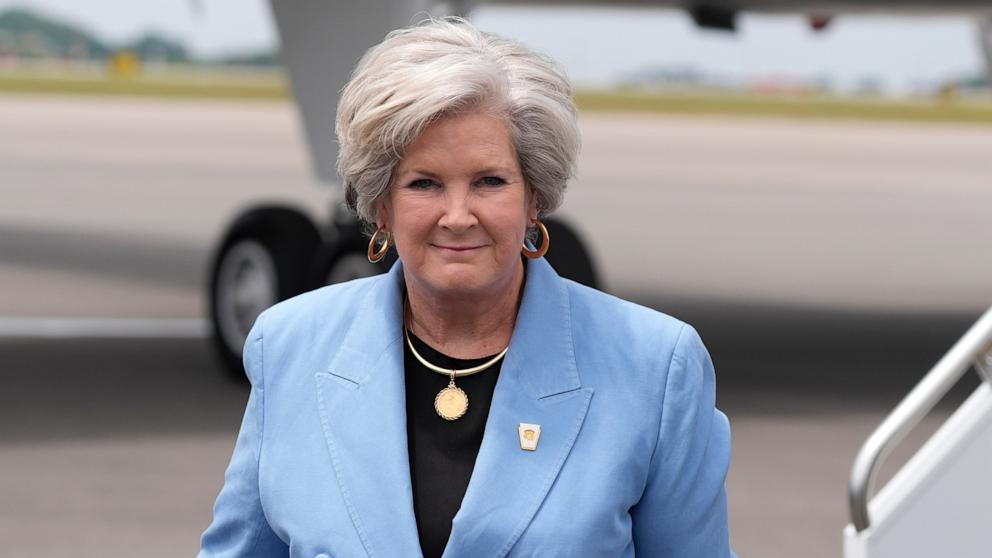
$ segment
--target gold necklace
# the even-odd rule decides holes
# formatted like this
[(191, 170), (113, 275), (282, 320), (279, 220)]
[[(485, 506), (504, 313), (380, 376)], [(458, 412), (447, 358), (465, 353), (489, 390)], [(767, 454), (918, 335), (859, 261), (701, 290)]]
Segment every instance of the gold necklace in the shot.
[(429, 362), (417, 352), (411, 340), (409, 330), (404, 326), (404, 331), (407, 344), (411, 352), (418, 361), (428, 369), (450, 377), (449, 384), (436, 395), (434, 405), (437, 414), (446, 420), (453, 421), (464, 415), (468, 407), (468, 398), (466, 393), (455, 385), (455, 378), (472, 375), (487, 369), (504, 357), (509, 347), (505, 347), (502, 351), (486, 362), (471, 368), (446, 370)]

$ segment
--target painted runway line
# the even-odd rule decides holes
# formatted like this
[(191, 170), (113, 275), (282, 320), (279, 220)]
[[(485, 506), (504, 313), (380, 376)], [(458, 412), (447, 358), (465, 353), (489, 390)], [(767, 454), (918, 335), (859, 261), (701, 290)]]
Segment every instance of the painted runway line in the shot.
[(102, 338), (138, 339), (171, 338), (202, 339), (210, 336), (211, 330), (209, 321), (204, 319), (134, 319), (98, 318), (4, 317), (0, 316), (0, 338), (38, 338), (47, 339)]

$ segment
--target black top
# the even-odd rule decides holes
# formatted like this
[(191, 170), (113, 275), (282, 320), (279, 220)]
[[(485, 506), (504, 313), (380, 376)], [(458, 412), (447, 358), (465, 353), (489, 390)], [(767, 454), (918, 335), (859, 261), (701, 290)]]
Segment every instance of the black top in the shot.
[[(404, 354), (408, 441), (414, 509), (424, 558), (440, 558), (450, 535), (452, 520), (461, 505), (481, 443), (493, 393), (503, 359), (484, 371), (454, 380), (455, 384), (467, 394), (469, 403), (466, 413), (459, 419), (451, 421), (441, 418), (434, 409), (434, 397), (449, 384), (449, 378), (427, 368), (416, 359), (404, 342)], [(451, 358), (433, 349), (411, 333), (411, 339), (419, 354), (430, 363), (443, 368), (465, 369), (481, 364), (493, 357), (468, 360)]]

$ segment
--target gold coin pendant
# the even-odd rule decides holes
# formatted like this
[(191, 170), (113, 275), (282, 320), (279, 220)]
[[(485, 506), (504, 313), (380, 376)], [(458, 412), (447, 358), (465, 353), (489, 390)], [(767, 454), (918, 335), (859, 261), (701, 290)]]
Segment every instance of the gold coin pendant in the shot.
[(434, 405), (438, 415), (446, 420), (453, 421), (461, 417), (466, 413), (468, 406), (468, 398), (465, 392), (452, 383), (438, 393), (435, 399)]

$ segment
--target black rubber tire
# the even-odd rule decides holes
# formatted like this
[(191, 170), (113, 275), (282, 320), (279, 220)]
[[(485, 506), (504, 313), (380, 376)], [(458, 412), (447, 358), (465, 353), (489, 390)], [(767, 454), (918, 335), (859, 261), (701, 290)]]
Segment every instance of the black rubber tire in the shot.
[(548, 218), (543, 221), (548, 231), (551, 241), (551, 245), (545, 257), (561, 276), (593, 288), (600, 288), (600, 282), (590, 255), (581, 240), (571, 227), (558, 219)]
[[(308, 283), (310, 290), (330, 284), (357, 278), (370, 276), (386, 272), (397, 259), (395, 249), (391, 248), (384, 258), (375, 264), (367, 261), (367, 252), (369, 237), (363, 233), (360, 225), (357, 221), (338, 226), (331, 236), (335, 238), (335, 242), (326, 242), (317, 248), (308, 276)], [(343, 264), (349, 269), (343, 270), (334, 270)], [(334, 271), (337, 277), (331, 277)], [(355, 263), (360, 262), (360, 266)]]
[(245, 240), (255, 240), (264, 247), (274, 264), (276, 279), (276, 303), (306, 291), (308, 275), (316, 249), (320, 242), (318, 231), (308, 218), (295, 209), (283, 207), (265, 207), (246, 212), (236, 219), (227, 231), (212, 259), (208, 283), (209, 305), (212, 330), (211, 343), (224, 369), (235, 377), (245, 378), (241, 347), (232, 347), (221, 330), (218, 305), (219, 272), (222, 263), (233, 246)]

